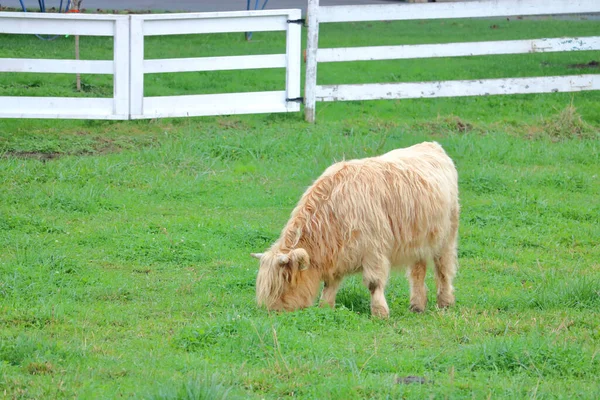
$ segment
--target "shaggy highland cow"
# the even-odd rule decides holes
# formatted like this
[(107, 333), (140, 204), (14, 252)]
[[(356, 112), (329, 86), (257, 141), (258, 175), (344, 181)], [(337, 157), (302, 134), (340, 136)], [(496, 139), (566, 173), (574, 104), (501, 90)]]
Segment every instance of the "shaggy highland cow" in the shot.
[(263, 254), (251, 254), (261, 261), (256, 283), (257, 302), (271, 310), (293, 310), (310, 306), (314, 303), (321, 281), (325, 281), (320, 303), (334, 307), (337, 292), (344, 275), (362, 273), (364, 283), (371, 293), (371, 311), (374, 316), (389, 317), (389, 309), (383, 293), (392, 267), (405, 267), (410, 284), (410, 309), (416, 312), (424, 311), (426, 304), (425, 280), (427, 261), (434, 260), (438, 307), (447, 307), (454, 303), (452, 281), (457, 271), (457, 235), (459, 215), (457, 172), (452, 161), (438, 143), (425, 142), (408, 148), (395, 150), (378, 157), (339, 162), (328, 168), (304, 193), (277, 241)]

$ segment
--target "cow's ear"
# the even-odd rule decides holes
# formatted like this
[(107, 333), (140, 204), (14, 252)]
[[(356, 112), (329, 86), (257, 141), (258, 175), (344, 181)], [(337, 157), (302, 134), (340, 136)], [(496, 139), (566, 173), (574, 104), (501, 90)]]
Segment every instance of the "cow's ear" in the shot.
[(302, 271), (308, 269), (310, 265), (310, 258), (306, 250), (302, 248), (297, 248), (299, 249), (295, 249), (290, 252), (290, 256), (294, 263), (295, 264), (296, 264), (298, 269)]
[(259, 260), (262, 258), (264, 253), (251, 253), (250, 256)]

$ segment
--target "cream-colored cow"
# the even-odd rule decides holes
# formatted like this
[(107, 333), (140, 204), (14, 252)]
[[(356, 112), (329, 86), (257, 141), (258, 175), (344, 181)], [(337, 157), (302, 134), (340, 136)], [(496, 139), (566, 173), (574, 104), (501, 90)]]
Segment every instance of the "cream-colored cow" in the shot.
[(389, 309), (383, 293), (392, 267), (405, 267), (410, 284), (410, 306), (413, 311), (422, 312), (426, 305), (426, 291), (424, 281), (427, 261), (434, 260), (438, 307), (445, 307), (454, 303), (452, 281), (457, 271), (457, 236), (459, 217), (457, 174), (454, 164), (439, 144), (426, 142), (408, 148), (395, 150), (378, 157), (340, 162), (330, 167), (305, 191), (279, 238), (265, 254), (252, 254), (261, 261), (256, 283), (257, 302), (271, 310), (293, 310), (314, 304), (322, 280), (325, 284), (321, 299), (322, 304), (334, 306), (337, 291), (344, 276), (355, 273), (362, 273), (364, 282), (371, 294), (371, 311), (374, 316), (389, 317)]

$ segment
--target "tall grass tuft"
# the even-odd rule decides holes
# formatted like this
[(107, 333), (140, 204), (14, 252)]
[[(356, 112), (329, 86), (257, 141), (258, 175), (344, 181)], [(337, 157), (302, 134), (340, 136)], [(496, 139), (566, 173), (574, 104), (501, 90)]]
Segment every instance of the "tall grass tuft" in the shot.
[(169, 387), (160, 389), (158, 393), (148, 396), (147, 399), (152, 400), (225, 400), (235, 398), (230, 394), (232, 387), (227, 387), (219, 381), (217, 374), (211, 376), (205, 375), (199, 376), (189, 380), (182, 386), (178, 388)]
[(579, 278), (570, 280), (560, 281), (553, 279), (542, 284), (534, 291), (529, 299), (529, 305), (535, 308), (541, 309), (566, 308), (589, 309), (598, 309), (600, 306), (600, 280), (589, 278)]
[(577, 111), (576, 107), (571, 103), (559, 112), (544, 119), (540, 125), (538, 135), (548, 137), (554, 141), (561, 141), (574, 138), (591, 139), (600, 138), (600, 131), (595, 127), (584, 121), (582, 117)]

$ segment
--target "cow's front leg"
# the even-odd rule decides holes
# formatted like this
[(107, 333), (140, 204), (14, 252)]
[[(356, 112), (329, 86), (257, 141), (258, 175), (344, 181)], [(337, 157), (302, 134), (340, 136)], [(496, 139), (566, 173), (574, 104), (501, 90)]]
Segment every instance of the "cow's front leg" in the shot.
[(389, 308), (385, 296), (385, 286), (386, 286), (389, 274), (389, 261), (379, 259), (375, 260), (368, 260), (368, 259), (363, 262), (363, 279), (364, 283), (368, 288), (371, 294), (371, 314), (376, 317), (387, 318), (389, 317)]
[(427, 295), (425, 283), (426, 269), (426, 262), (421, 261), (416, 263), (408, 269), (407, 274), (410, 285), (410, 310), (414, 312), (423, 312), (425, 309), (427, 301)]
[(384, 293), (385, 289), (385, 285), (380, 282), (369, 282), (369, 288), (371, 295), (371, 315), (382, 318), (389, 318), (389, 308)]
[(321, 296), (320, 303), (321, 306), (329, 306), (334, 309), (335, 305), (336, 296), (342, 279), (333, 279), (331, 280), (325, 280), (324, 288)]

